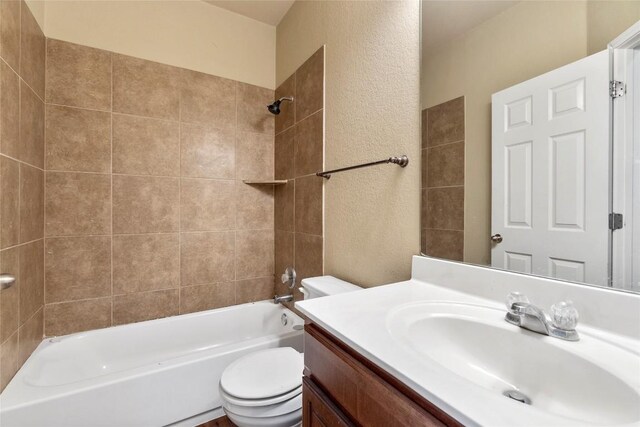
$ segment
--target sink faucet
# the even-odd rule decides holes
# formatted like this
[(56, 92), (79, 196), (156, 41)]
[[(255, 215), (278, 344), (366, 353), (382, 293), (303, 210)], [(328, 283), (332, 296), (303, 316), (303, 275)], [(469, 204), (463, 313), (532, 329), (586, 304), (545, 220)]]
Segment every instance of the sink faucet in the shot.
[(289, 295), (283, 295), (281, 296), (275, 295), (273, 300), (274, 304), (277, 304), (285, 302), (289, 302), (293, 300), (293, 295), (291, 294), (287, 294)]
[(552, 319), (545, 311), (529, 302), (526, 296), (518, 292), (512, 292), (509, 296), (507, 302), (508, 311), (505, 316), (505, 320), (510, 323), (520, 327), (534, 332), (569, 341), (579, 341), (579, 335), (575, 329), (578, 319), (578, 312), (570, 301), (564, 301), (553, 305), (551, 309), (553, 315)]

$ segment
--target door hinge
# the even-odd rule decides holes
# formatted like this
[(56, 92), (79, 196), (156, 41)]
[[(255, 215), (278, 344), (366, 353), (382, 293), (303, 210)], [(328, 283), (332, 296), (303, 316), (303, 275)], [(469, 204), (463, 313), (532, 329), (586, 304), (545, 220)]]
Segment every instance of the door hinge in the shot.
[(615, 230), (622, 229), (623, 227), (623, 214), (617, 213), (610, 213), (609, 216), (609, 229), (611, 230)]
[(614, 81), (610, 81), (610, 94), (611, 98), (618, 98), (624, 96), (626, 91), (626, 86), (623, 82), (612, 80)]

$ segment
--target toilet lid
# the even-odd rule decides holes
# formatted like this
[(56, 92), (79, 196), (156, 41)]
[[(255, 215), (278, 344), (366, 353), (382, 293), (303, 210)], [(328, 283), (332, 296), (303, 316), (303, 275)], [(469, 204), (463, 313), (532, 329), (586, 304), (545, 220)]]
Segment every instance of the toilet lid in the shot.
[(220, 382), (220, 387), (228, 394), (241, 399), (264, 399), (284, 394), (301, 386), (304, 365), (303, 356), (291, 347), (284, 347), (258, 351), (245, 356), (233, 362), (224, 370)]

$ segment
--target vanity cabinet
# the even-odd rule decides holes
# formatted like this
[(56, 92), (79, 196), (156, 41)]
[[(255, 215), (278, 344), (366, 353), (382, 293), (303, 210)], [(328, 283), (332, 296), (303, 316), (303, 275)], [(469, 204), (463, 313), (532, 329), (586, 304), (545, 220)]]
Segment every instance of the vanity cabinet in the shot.
[(392, 376), (316, 325), (309, 323), (305, 325), (305, 367), (303, 383), (303, 423), (305, 427), (328, 426), (378, 426), (382, 427), (407, 426), (462, 426), (458, 422)]

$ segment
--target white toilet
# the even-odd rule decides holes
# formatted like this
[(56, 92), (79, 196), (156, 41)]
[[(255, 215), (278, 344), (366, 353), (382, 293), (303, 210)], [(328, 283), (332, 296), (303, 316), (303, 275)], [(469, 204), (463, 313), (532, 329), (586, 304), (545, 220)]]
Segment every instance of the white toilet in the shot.
[[(302, 374), (304, 366), (303, 355), (290, 347), (264, 349), (247, 355), (230, 364), (222, 374), (219, 387), (225, 413), (232, 422), (240, 427), (289, 427), (302, 425)], [(362, 288), (331, 276), (302, 279), (302, 291), (306, 299), (354, 291)]]

